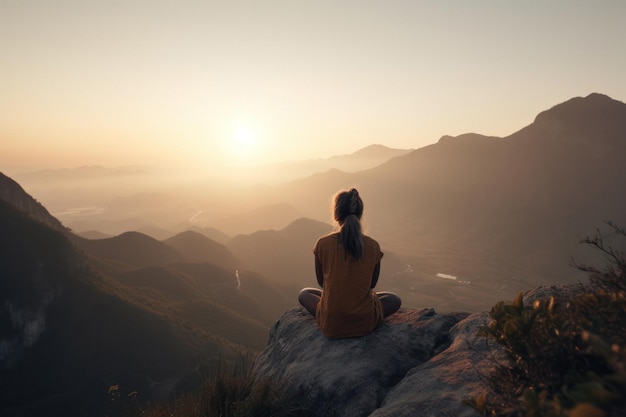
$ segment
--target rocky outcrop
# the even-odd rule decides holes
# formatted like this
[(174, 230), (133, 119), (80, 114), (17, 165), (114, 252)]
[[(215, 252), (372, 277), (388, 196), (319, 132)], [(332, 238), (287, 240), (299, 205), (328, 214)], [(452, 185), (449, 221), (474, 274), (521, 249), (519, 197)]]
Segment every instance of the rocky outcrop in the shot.
[(317, 416), (395, 416), (477, 416), (474, 410), (463, 403), (464, 399), (486, 391), (488, 375), (495, 365), (493, 342), (488, 347), (486, 338), (476, 336), (477, 329), (489, 321), (488, 313), (452, 313), (440, 314), (431, 309), (417, 310), (403, 309), (387, 319), (379, 328), (369, 335), (359, 338), (332, 340), (325, 337), (318, 328), (313, 318), (303, 308), (295, 307), (285, 313), (272, 329), (267, 347), (256, 360), (253, 370), (256, 380), (270, 380), (279, 382), (282, 401), (310, 410)]
[[(488, 313), (437, 313), (432, 309), (415, 310), (403, 309), (386, 319), (384, 323), (370, 335), (358, 338), (332, 340), (325, 337), (318, 328), (313, 317), (301, 307), (294, 307), (283, 315), (272, 328), (267, 347), (256, 359), (253, 370), (256, 381), (269, 381), (278, 385), (281, 403), (309, 411), (314, 416), (369, 417), (468, 417), (479, 415), (462, 401), (490, 391), (490, 378), (497, 364), (505, 364), (508, 358), (501, 346), (489, 339), (477, 335), (478, 329), (492, 321)], [(562, 285), (558, 286), (540, 286), (526, 291), (523, 296), (523, 304), (530, 307), (537, 301), (545, 301), (553, 297), (571, 297), (586, 290), (582, 285)]]

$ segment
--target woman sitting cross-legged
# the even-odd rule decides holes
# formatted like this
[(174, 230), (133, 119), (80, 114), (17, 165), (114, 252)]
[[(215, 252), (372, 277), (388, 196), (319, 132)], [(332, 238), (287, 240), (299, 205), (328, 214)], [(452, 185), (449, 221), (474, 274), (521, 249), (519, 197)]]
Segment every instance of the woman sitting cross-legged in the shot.
[(401, 300), (396, 294), (389, 292), (374, 292), (380, 272), (380, 262), (383, 255), (378, 242), (362, 233), (360, 221), (363, 213), (363, 202), (357, 190), (353, 188), (348, 191), (342, 191), (336, 194), (333, 203), (333, 215), (339, 226), (339, 231), (319, 238), (314, 247), (315, 269), (317, 280), (322, 289), (306, 288), (299, 293), (299, 302), (314, 316), (322, 332), (330, 338), (342, 338), (363, 336), (370, 333), (380, 325), (385, 317), (394, 313), (400, 308)]

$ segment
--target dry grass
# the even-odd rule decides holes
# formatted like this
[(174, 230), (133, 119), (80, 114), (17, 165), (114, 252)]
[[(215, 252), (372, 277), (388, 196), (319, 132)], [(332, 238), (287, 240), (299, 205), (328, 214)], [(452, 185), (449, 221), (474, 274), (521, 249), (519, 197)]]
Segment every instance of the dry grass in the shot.
[(178, 398), (170, 403), (135, 410), (130, 416), (157, 417), (297, 417), (313, 416), (312, 412), (297, 405), (284, 402), (281, 398), (280, 393), (281, 384), (277, 381), (255, 380), (251, 370), (251, 362), (250, 356), (242, 355), (238, 363), (228, 371), (223, 363), (219, 364), (215, 369), (206, 371), (203, 376), (203, 382), (196, 392)]

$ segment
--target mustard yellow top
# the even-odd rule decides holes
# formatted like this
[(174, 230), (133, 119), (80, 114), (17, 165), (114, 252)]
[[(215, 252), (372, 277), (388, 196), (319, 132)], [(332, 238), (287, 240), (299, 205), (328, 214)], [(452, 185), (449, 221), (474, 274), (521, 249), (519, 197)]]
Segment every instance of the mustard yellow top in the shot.
[(321, 275), (324, 281), (319, 283), (323, 288), (321, 300), (317, 305), (316, 320), (321, 330), (330, 338), (356, 337), (366, 335), (375, 329), (383, 321), (383, 309), (379, 299), (371, 288), (373, 274), (376, 266), (380, 261), (383, 255), (378, 244), (374, 239), (364, 236), (364, 248), (362, 258), (357, 261), (345, 252), (343, 245), (338, 241), (338, 233), (333, 233), (322, 237), (317, 241), (313, 250), (316, 261), (321, 268)]

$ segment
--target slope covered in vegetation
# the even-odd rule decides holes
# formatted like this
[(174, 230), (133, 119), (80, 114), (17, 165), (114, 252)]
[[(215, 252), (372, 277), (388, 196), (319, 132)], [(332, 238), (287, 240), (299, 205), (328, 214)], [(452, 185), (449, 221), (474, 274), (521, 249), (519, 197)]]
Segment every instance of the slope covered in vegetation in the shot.
[[(578, 264), (578, 268), (589, 273), (589, 282), (578, 286), (565, 295), (525, 305), (521, 293), (510, 305), (499, 301), (489, 313), (493, 319), (487, 328), (480, 329), (483, 335), (503, 346), (509, 357), (509, 363), (498, 365), (491, 379), (492, 391), (472, 400), (470, 404), (483, 414), (512, 417), (559, 416), (625, 416), (626, 411), (626, 262), (623, 252), (607, 244), (599, 231), (596, 237), (584, 240), (609, 257), (610, 262), (604, 270), (591, 266)], [(611, 235), (626, 238), (626, 230), (609, 222)]]

